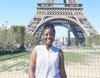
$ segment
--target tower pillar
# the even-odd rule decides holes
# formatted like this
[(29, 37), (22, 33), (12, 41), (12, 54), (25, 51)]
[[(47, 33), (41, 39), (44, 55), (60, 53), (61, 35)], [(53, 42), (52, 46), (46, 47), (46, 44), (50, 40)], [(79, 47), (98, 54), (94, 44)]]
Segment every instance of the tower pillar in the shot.
[(68, 46), (72, 45), (71, 44), (70, 37), (70, 30), (68, 30)]

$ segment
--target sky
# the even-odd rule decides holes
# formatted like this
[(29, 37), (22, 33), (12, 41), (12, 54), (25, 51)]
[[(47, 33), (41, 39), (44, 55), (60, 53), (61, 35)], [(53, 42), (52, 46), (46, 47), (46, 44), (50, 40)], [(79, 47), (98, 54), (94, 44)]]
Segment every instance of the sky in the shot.
[[(0, 28), (3, 24), (8, 26), (6, 27), (9, 28), (13, 25), (22, 25), (27, 26), (28, 24), (31, 20), (35, 14), (36, 12), (37, 3), (41, 3), (43, 1), (41, 0), (0, 0)], [(100, 12), (100, 0), (78, 0), (78, 3), (83, 4), (83, 12), (84, 14), (87, 18), (97, 31), (100, 35), (100, 24), (99, 26), (100, 20), (100, 14), (99, 16)], [(66, 35), (67, 31), (67, 29), (60, 26), (61, 27), (56, 27), (57, 37), (59, 37), (63, 35)], [(61, 3), (64, 1), (62, 0), (54, 0), (55, 3)], [(5, 22), (7, 21), (10, 23)]]

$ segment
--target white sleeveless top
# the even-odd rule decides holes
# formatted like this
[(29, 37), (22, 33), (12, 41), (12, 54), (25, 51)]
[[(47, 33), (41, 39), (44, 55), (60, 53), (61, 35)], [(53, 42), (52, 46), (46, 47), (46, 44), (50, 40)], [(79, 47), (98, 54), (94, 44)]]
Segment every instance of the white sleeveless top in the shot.
[(49, 50), (49, 52), (46, 47), (47, 46), (42, 45), (38, 45), (37, 47), (36, 45), (37, 56), (36, 61), (36, 65), (35, 74), (36, 78), (61, 78), (60, 75), (60, 74), (59, 71), (60, 73), (59, 68), (59, 49), (56, 47), (52, 46)]

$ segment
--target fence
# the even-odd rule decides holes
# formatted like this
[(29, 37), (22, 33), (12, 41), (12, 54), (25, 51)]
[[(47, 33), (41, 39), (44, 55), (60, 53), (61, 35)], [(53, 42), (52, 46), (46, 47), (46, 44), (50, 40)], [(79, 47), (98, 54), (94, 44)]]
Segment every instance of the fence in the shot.
[[(62, 47), (62, 49), (64, 53), (64, 57), (65, 67), (68, 78), (100, 78), (100, 50), (99, 48), (95, 48), (87, 47), (89, 48), (83, 47)], [(15, 54), (11, 54), (5, 55), (0, 56), (0, 78), (28, 78), (28, 71), (29, 63), (29, 59), (31, 52), (31, 51), (27, 52), (24, 52)]]

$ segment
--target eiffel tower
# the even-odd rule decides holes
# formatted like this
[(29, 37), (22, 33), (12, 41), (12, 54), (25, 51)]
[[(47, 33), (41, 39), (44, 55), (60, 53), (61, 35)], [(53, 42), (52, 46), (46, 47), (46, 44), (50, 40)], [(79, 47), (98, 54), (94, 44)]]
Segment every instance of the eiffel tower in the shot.
[[(33, 18), (32, 19), (29, 23), (27, 27), (26, 26), (26, 31), (27, 33), (31, 33), (36, 36), (40, 38), (37, 39), (40, 39), (41, 38), (41, 34), (45, 23), (48, 22), (50, 22), (55, 26), (59, 25), (64, 27), (68, 29), (69, 31), (68, 30), (69, 34), (68, 32), (69, 37), (70, 37), (70, 33), (71, 31), (74, 35), (76, 39), (76, 43), (78, 44), (82, 44), (84, 41), (86, 36), (94, 35), (98, 34), (94, 27), (92, 25), (88, 20), (84, 14), (83, 13), (83, 9), (82, 4), (78, 4), (77, 0), (63, 0), (63, 3), (54, 3), (54, 0), (42, 0), (42, 3), (37, 3), (37, 11)], [(68, 44), (70, 45), (70, 40), (69, 40)], [(69, 38), (67, 38), (69, 39), (71, 38)]]

